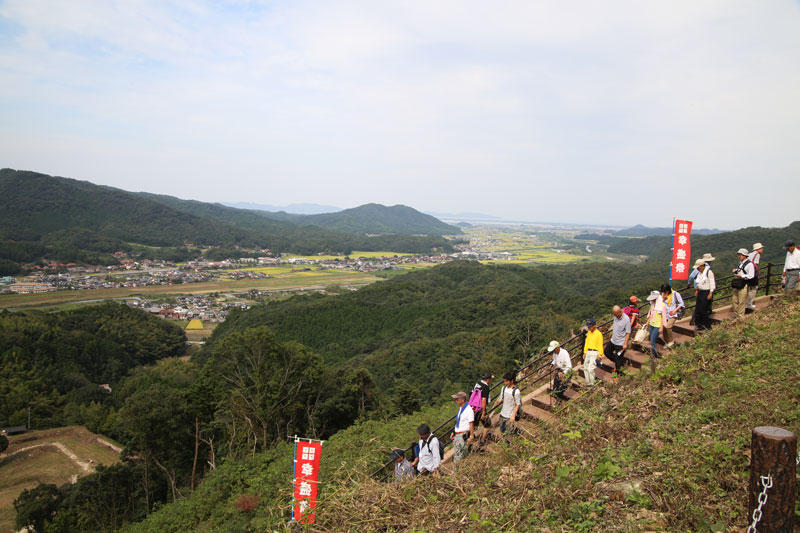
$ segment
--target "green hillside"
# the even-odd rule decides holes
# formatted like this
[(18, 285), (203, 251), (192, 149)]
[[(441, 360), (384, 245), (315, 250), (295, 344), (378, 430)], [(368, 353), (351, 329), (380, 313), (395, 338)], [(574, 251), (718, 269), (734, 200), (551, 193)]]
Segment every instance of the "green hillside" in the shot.
[(179, 260), (198, 255), (197, 248), (187, 249), (188, 242), (197, 247), (216, 246), (215, 255), (239, 257), (239, 248), (261, 249), (308, 254), (321, 252), (348, 253), (354, 250), (372, 251), (383, 250), (413, 253), (452, 252), (452, 243), (439, 236), (388, 235), (376, 237), (343, 233), (313, 226), (273, 220), (257, 212), (157, 195), (139, 194), (67, 178), (55, 177), (33, 172), (2, 169), (0, 173), (0, 274), (16, 274), (20, 264), (43, 259), (107, 264), (114, 261), (109, 254), (116, 251), (138, 251), (136, 245), (159, 248), (147, 251), (152, 255)]
[(413, 272), (339, 296), (303, 296), (255, 307), (243, 312), (234, 312), (215, 330), (209, 343), (211, 347), (228, 335), (261, 325), (268, 325), (281, 341), (297, 341), (320, 353), (327, 366), (338, 365), (342, 368), (366, 367), (383, 393), (395, 395), (402, 384), (418, 388), (423, 398), (435, 398), (452, 386), (468, 384), (482, 369), (511, 367), (523, 355), (517, 343), (522, 331), (530, 329), (531, 347), (538, 350), (555, 335), (562, 335), (588, 316), (627, 300), (632, 290), (642, 296), (661, 282), (661, 269), (623, 264), (608, 264), (525, 267), (509, 265), (484, 265), (474, 262), (451, 262), (434, 268)]
[[(434, 424), (452, 415), (453, 405), (448, 399), (408, 416), (358, 423), (333, 435), (323, 447), (321, 503), (317, 517), (322, 531), (528, 531), (546, 528), (555, 531), (631, 531), (632, 524), (649, 531), (725, 531), (745, 526), (747, 471), (750, 430), (757, 425), (776, 425), (797, 431), (800, 425), (796, 383), (800, 377), (792, 349), (800, 340), (800, 304), (779, 304), (743, 323), (721, 326), (693, 343), (673, 350), (653, 378), (645, 371), (604, 386), (568, 408), (558, 425), (527, 440), (519, 439), (490, 455), (469, 457), (456, 472), (437, 478), (420, 478), (403, 487), (367, 480), (367, 474), (386, 457), (386, 450), (413, 442), (415, 427), (422, 422)], [(227, 462), (207, 477), (201, 487), (181, 501), (167, 505), (142, 522), (124, 529), (133, 533), (196, 531), (220, 532), (272, 529), (288, 522), (291, 447), (282, 443), (266, 453)], [(639, 482), (640, 489), (625, 497), (608, 488), (612, 483)], [(258, 497), (254, 511), (241, 512), (235, 504), (242, 495)]]

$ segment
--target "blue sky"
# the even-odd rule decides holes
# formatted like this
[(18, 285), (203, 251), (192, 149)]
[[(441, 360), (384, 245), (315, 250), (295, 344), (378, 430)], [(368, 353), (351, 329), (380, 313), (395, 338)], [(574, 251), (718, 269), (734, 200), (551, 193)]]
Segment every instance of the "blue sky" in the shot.
[(800, 161), (800, 3), (791, 1), (553, 2), (401, 2), (113, 1), (0, 0), (0, 166), (35, 170), (119, 187), (210, 201), (245, 201), (269, 204), (313, 202), (349, 207), (368, 202), (401, 203), (436, 212), (484, 212), (516, 219), (583, 223), (668, 225), (674, 216), (694, 219), (702, 227), (778, 226), (799, 218)]

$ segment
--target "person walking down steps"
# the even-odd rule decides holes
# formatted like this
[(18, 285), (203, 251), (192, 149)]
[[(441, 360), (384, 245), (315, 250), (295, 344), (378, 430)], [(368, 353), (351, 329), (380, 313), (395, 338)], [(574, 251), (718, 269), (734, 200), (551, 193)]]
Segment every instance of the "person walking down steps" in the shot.
[(451, 396), (455, 401), (458, 407), (456, 415), (456, 421), (454, 429), (450, 436), (454, 446), (454, 451), (453, 462), (456, 463), (465, 458), (469, 452), (469, 445), (474, 441), (474, 425), (475, 415), (473, 410), (467, 402), (467, 396), (465, 392), (461, 391)]
[(500, 433), (503, 435), (510, 433), (513, 427), (513, 423), (519, 419), (519, 410), (521, 406), (521, 392), (516, 386), (516, 374), (513, 370), (503, 376), (503, 385), (500, 396), (495, 402), (495, 406), (502, 402), (501, 412), (499, 416), (500, 422)]
[(647, 299), (650, 304), (650, 308), (647, 319), (649, 328), (651, 349), (652, 356), (656, 358), (661, 357), (657, 350), (657, 346), (659, 335), (663, 330), (663, 326), (668, 322), (667, 309), (661, 294), (658, 290), (652, 290)]
[(585, 340), (583, 353), (584, 353), (583, 367), (586, 386), (591, 387), (596, 384), (595, 373), (598, 357), (602, 357), (604, 353), (603, 340), (603, 335), (597, 328), (595, 319), (590, 318), (585, 322), (588, 329)]

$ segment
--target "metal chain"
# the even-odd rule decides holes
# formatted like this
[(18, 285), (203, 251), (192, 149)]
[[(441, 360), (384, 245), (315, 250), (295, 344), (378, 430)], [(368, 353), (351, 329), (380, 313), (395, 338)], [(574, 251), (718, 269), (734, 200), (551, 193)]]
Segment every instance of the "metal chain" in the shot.
[(762, 517), (762, 506), (767, 503), (768, 497), (767, 492), (769, 488), (771, 488), (773, 484), (773, 480), (771, 473), (766, 476), (760, 476), (761, 484), (763, 485), (763, 489), (758, 498), (758, 507), (753, 512), (752, 516), (753, 522), (747, 529), (747, 533), (756, 533), (756, 527)]

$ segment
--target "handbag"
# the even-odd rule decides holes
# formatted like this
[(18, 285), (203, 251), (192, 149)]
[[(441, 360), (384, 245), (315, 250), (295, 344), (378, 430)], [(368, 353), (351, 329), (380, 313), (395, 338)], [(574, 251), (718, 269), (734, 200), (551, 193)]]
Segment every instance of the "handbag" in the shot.
[(745, 279), (737, 276), (738, 277), (734, 277), (731, 281), (731, 287), (734, 289), (739, 290), (745, 288), (745, 287), (747, 283)]
[(642, 327), (638, 329), (634, 338), (634, 342), (639, 343), (643, 343), (647, 341), (649, 337), (647, 329), (647, 324), (643, 324)]

